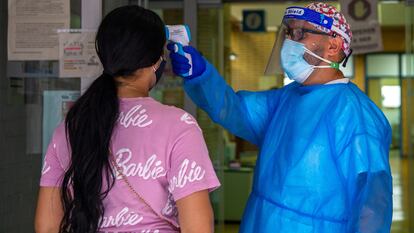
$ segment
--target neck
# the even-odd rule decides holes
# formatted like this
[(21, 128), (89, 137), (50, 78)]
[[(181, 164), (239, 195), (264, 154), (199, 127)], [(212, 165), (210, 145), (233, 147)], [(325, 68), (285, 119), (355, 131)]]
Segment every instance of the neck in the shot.
[(314, 72), (310, 75), (308, 79), (302, 84), (305, 85), (309, 85), (324, 84), (337, 79), (341, 79), (345, 77), (344, 76), (343, 73), (339, 70), (331, 68), (315, 68)]
[(148, 88), (144, 88), (127, 85), (122, 85), (118, 86), (118, 97), (121, 98), (126, 98), (143, 97), (147, 97), (149, 96), (149, 92)]

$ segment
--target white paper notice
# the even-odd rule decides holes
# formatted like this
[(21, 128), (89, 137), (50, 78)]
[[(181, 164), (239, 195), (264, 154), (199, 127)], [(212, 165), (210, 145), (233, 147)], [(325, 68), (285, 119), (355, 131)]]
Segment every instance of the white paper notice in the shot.
[(61, 28), (70, 28), (70, 1), (66, 0), (9, 0), (8, 3), (9, 14), (8, 19), (8, 60), (57, 60), (59, 53), (59, 44), (57, 30)]
[(369, 22), (364, 25), (356, 25), (352, 27), (353, 37), (351, 47), (355, 54), (363, 54), (375, 52), (383, 51), (383, 43), (382, 38), (381, 27), (379, 22)]
[(95, 38), (96, 32), (88, 30), (68, 30), (59, 32), (59, 65), (60, 69), (59, 76), (62, 77), (82, 77), (86, 78), (90, 77), (95, 78), (102, 73), (102, 66), (97, 55), (95, 48)]

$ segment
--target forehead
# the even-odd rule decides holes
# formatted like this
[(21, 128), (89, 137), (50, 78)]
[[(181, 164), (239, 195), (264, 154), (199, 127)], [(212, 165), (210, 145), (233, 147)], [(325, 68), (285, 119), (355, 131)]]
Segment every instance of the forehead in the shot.
[(313, 30), (318, 31), (320, 31), (315, 26), (304, 20), (288, 19), (286, 20), (284, 20), (284, 25), (285, 25), (289, 28), (304, 28)]

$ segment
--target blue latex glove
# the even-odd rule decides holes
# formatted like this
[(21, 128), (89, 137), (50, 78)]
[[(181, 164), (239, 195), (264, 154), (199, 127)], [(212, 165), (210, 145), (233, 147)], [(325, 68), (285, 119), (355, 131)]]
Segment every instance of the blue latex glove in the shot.
[[(180, 76), (188, 80), (199, 76), (205, 72), (206, 68), (206, 62), (202, 56), (194, 47), (190, 46), (185, 46), (183, 47), (183, 51), (191, 55), (192, 62), (192, 67), (189, 62), (189, 61), (186, 57), (181, 55), (174, 51), (174, 43), (168, 43), (167, 48), (170, 52), (170, 56), (172, 64), (173, 71), (175, 74)], [(192, 75), (184, 77), (182, 74), (184, 74), (188, 73), (191, 67), (193, 68), (192, 73)]]

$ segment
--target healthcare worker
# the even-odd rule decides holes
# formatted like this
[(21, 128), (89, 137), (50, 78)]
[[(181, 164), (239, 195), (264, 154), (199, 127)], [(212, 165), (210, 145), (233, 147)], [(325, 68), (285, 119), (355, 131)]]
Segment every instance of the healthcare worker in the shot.
[(198, 106), (207, 112), (212, 119), (236, 135), (256, 144), (260, 149), (255, 171), (253, 188), (246, 206), (240, 229), (241, 233), (284, 233), (288, 232), (303, 233), (340, 233), (344, 232), (379, 233), (390, 232), (392, 213), (392, 180), (389, 163), (389, 148), (391, 136), (390, 125), (381, 110), (339, 70), (339, 63), (345, 63), (351, 52), (350, 46), (352, 35), (350, 28), (343, 15), (335, 8), (324, 3), (313, 3), (305, 7), (290, 7), (286, 9), (280, 31), (267, 68), (267, 72), (282, 72), (295, 81), (281, 89), (259, 92), (233, 91), (215, 69), (193, 47), (184, 47), (184, 51), (191, 55), (191, 66), (188, 59), (173, 51), (174, 44), (168, 45), (175, 74), (186, 74), (192, 66), (192, 75), (185, 78), (184, 87), (187, 93)]

